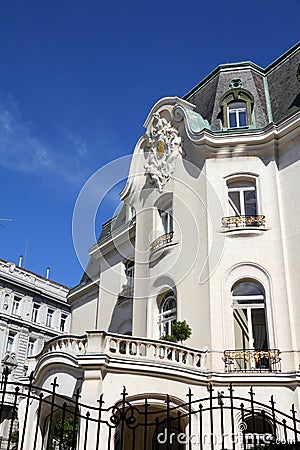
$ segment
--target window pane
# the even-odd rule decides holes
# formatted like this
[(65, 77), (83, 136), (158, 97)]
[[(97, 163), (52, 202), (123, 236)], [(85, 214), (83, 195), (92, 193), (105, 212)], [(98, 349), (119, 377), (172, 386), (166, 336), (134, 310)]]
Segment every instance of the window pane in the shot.
[(241, 309), (239, 310), (234, 310), (234, 327), (235, 341), (236, 349), (248, 349), (249, 347), (249, 340), (248, 325), (247, 310), (245, 309)]
[(240, 127), (247, 126), (247, 116), (246, 111), (239, 111), (239, 125)]
[(163, 232), (165, 234), (169, 233), (173, 231), (173, 220), (170, 208), (169, 210), (165, 211), (166, 210), (159, 210), (159, 213), (161, 217)]
[(257, 215), (257, 207), (256, 194), (255, 190), (250, 190), (252, 191), (244, 191), (245, 212), (246, 215)]
[(15, 334), (11, 333), (10, 332), (8, 337), (6, 351), (8, 352), (12, 352), (13, 350)]
[(264, 296), (264, 291), (262, 287), (258, 284), (254, 282), (250, 281), (241, 281), (243, 282), (239, 282), (233, 287), (232, 294), (234, 296), (250, 296), (259, 295)]
[(262, 309), (253, 309), (251, 310), (252, 314), (252, 323), (253, 333), (254, 349), (257, 350), (268, 350), (267, 337), (266, 323), (265, 316), (265, 311), (262, 307)]
[(230, 213), (230, 215), (241, 215), (240, 195), (240, 193), (238, 192), (230, 192), (228, 193), (229, 197)]
[(246, 103), (242, 102), (236, 102), (228, 105), (228, 109), (229, 127), (231, 128), (247, 126), (247, 112)]
[(159, 324), (160, 336), (167, 334), (168, 335), (172, 335), (172, 324), (176, 322), (177, 314), (176, 298), (172, 292), (167, 292), (164, 296), (160, 304), (159, 313)]
[(229, 127), (232, 128), (237, 127), (237, 123), (236, 112), (234, 111), (230, 111), (229, 114)]
[(253, 180), (253, 182), (249, 181), (242, 181), (238, 180), (240, 181), (230, 181), (230, 183), (228, 183), (228, 187), (231, 189), (232, 188), (251, 187), (253, 189), (255, 189), (255, 185)]
[(233, 102), (235, 103), (230, 103), (228, 107), (230, 111), (231, 110), (242, 109), (246, 109), (246, 103), (242, 102)]

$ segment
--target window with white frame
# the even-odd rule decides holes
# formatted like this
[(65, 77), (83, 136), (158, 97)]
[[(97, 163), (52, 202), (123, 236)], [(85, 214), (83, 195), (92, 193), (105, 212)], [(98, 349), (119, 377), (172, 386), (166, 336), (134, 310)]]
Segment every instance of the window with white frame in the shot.
[(11, 351), (12, 353), (14, 349), (14, 345), (16, 334), (17, 333), (11, 332), (10, 331), (7, 340), (6, 351), (10, 353)]
[(133, 260), (129, 260), (125, 262), (125, 273), (127, 281), (127, 289), (132, 290), (134, 286), (134, 275), (135, 265)]
[(35, 350), (35, 346), (36, 340), (32, 338), (29, 338), (27, 349), (27, 356), (32, 356), (34, 354)]
[(12, 304), (12, 314), (15, 315), (20, 315), (20, 309), (21, 301), (20, 297), (14, 296), (14, 298)]
[(244, 127), (248, 125), (247, 110), (247, 106), (245, 102), (234, 102), (229, 104), (227, 108), (228, 120), (228, 127), (231, 128), (235, 128)]
[(243, 83), (241, 79), (232, 79), (229, 85), (230, 89), (224, 93), (221, 99), (222, 120), (224, 129), (235, 129), (243, 127), (249, 127), (253, 126), (253, 119), (252, 114), (254, 107), (254, 98), (250, 91), (243, 89)]
[(53, 310), (48, 308), (46, 318), (46, 326), (51, 327), (53, 326), (53, 316), (54, 312)]
[(160, 337), (167, 335), (172, 335), (172, 325), (176, 322), (177, 318), (177, 303), (176, 298), (173, 291), (169, 291), (163, 295), (160, 302), (159, 307), (159, 323), (158, 321), (159, 329), (159, 333)]
[(32, 322), (38, 322), (38, 314), (40, 306), (40, 305), (36, 303), (33, 303), (32, 309), (32, 313), (31, 318)]
[(264, 351), (268, 350), (268, 343), (267, 326), (265, 308), (265, 293), (263, 287), (257, 282), (253, 280), (242, 280), (234, 284), (231, 292), (234, 323), (234, 332), (236, 349), (246, 350), (251, 349), (259, 351)]
[(232, 181), (227, 183), (228, 189), (229, 213), (230, 216), (256, 216), (258, 213), (257, 201), (256, 186), (255, 180), (252, 181)]
[(65, 314), (61, 314), (60, 327), (60, 331), (62, 331), (62, 332), (66, 331), (66, 327), (67, 315)]
[(161, 225), (163, 234), (173, 233), (173, 221), (172, 210), (172, 206), (169, 206), (165, 209), (159, 209), (159, 213), (161, 220)]

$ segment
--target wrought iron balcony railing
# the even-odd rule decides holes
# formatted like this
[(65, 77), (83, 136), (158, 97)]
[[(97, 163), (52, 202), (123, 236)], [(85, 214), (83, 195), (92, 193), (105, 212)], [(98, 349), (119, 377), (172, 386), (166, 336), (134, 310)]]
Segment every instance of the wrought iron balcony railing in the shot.
[(280, 372), (281, 370), (280, 364), (281, 360), (280, 356), (280, 352), (278, 349), (260, 350), (249, 349), (245, 350), (228, 350), (224, 351), (225, 372)]
[(150, 250), (154, 250), (162, 246), (171, 242), (172, 242), (174, 232), (170, 232), (166, 234), (159, 237), (153, 241), (150, 245)]
[(239, 216), (235, 216), (223, 217), (222, 220), (222, 226), (225, 228), (236, 228), (241, 227), (239, 228), (254, 227), (260, 227), (265, 226), (265, 216), (263, 215), (243, 215)]

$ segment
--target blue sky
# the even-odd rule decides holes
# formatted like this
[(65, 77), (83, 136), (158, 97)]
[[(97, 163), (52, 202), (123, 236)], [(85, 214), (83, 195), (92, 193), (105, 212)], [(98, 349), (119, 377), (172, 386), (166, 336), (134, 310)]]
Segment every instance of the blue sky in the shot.
[[(75, 253), (72, 240), (72, 214), (78, 194), (89, 177), (102, 166), (117, 158), (132, 153), (136, 141), (143, 132), (143, 122), (154, 103), (161, 97), (185, 94), (220, 63), (251, 60), (264, 68), (299, 40), (300, 0), (290, 0), (285, 4), (278, 1), (227, 2), (171, 1), (153, 2), (77, 0), (15, 1), (0, 3), (0, 172), (2, 185), (0, 217), (13, 219), (0, 222), (0, 259), (17, 262), (28, 241), (26, 268), (44, 276), (48, 265), (51, 269), (51, 278), (69, 286), (77, 284), (81, 278), (82, 270)], [(96, 233), (100, 232), (100, 224), (111, 217), (118, 203), (119, 186), (111, 190), (98, 212)]]

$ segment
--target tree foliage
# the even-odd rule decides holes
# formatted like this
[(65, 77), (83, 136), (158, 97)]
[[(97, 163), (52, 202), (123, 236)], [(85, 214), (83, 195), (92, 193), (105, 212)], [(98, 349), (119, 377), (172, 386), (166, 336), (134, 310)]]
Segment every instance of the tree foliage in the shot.
[(160, 339), (165, 341), (172, 342), (181, 342), (181, 344), (192, 335), (192, 331), (190, 327), (185, 320), (183, 321), (179, 321), (173, 324), (172, 325), (172, 334), (170, 335), (162, 335)]
[(172, 334), (175, 338), (177, 342), (180, 341), (182, 345), (182, 343), (191, 336), (192, 332), (191, 328), (190, 327), (185, 320), (183, 321), (179, 321), (173, 324), (172, 327)]
[(62, 419), (58, 419), (54, 422), (51, 435), (51, 442), (59, 443), (60, 448), (64, 450), (70, 450), (72, 446), (73, 436), (75, 427), (75, 437), (77, 436), (78, 428), (78, 423), (74, 423), (74, 416), (68, 416), (62, 422)]

